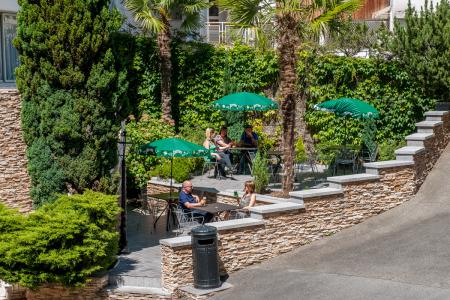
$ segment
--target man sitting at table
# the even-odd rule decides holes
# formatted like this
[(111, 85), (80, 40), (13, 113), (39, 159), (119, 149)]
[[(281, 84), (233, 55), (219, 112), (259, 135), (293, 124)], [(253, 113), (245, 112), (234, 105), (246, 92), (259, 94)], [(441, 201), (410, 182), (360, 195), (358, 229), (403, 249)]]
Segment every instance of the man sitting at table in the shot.
[(247, 125), (244, 127), (244, 131), (241, 137), (239, 145), (241, 147), (253, 148), (257, 148), (258, 144), (258, 136), (254, 131), (253, 133), (253, 129), (251, 125)]
[(219, 135), (214, 136), (214, 140), (215, 144), (219, 147), (219, 150), (221, 148), (224, 153), (229, 155), (230, 160), (233, 164), (233, 154), (228, 150), (231, 148), (235, 146), (235, 142), (230, 139), (227, 134), (227, 127), (223, 125), (220, 129)]
[[(239, 144), (240, 147), (247, 148), (257, 148), (258, 144), (258, 136), (254, 131), (253, 133), (253, 129), (251, 125), (247, 125), (244, 127), (244, 131), (241, 137)], [(256, 149), (255, 150), (249, 151), (246, 150), (242, 151), (242, 154), (239, 165), (239, 173), (243, 174), (245, 170), (245, 166), (247, 162), (251, 167), (252, 163), (252, 159), (255, 155)]]
[(203, 217), (205, 223), (212, 221), (213, 216), (212, 214), (204, 211), (196, 210), (195, 207), (205, 206), (206, 202), (205, 198), (201, 200), (197, 195), (192, 195), (193, 187), (191, 181), (184, 181), (182, 184), (182, 189), (179, 195), (179, 206), (184, 212), (188, 213), (192, 212), (194, 217), (194, 218)]

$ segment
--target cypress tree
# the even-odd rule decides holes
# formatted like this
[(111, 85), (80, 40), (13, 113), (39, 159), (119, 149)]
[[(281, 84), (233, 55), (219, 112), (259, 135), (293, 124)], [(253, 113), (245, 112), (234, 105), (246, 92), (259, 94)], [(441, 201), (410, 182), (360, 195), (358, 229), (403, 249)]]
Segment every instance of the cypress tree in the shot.
[(430, 97), (442, 101), (449, 101), (450, 96), (450, 4), (447, 0), (441, 0), (435, 8), (426, 1), (425, 7), (418, 13), (410, 4), (405, 14), (405, 26), (397, 22), (395, 28), (395, 36), (393, 40), (393, 52), (410, 75), (415, 80), (419, 83), (423, 90)]
[(18, 33), (15, 43), (20, 55), (21, 64), (16, 71), (17, 85), (22, 95), (22, 127), (27, 148), (28, 166), (32, 182), (31, 195), (36, 206), (55, 199), (57, 193), (68, 192), (80, 192), (87, 188), (106, 190), (111, 180), (110, 170), (114, 167), (117, 159), (117, 141), (120, 121), (126, 113), (128, 100), (125, 95), (127, 90), (126, 71), (121, 71), (111, 49), (110, 35), (121, 27), (121, 18), (117, 11), (109, 11), (109, 0), (19, 0), (20, 10), (18, 16)]

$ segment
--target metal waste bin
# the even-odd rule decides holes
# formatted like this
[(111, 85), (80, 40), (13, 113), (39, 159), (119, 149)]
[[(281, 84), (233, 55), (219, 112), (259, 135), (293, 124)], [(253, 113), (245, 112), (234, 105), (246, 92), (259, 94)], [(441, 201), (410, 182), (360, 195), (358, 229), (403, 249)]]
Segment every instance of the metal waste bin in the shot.
[(200, 289), (207, 289), (220, 287), (221, 283), (220, 282), (217, 239), (217, 228), (210, 226), (203, 225), (193, 228), (191, 231), (193, 265), (194, 287)]

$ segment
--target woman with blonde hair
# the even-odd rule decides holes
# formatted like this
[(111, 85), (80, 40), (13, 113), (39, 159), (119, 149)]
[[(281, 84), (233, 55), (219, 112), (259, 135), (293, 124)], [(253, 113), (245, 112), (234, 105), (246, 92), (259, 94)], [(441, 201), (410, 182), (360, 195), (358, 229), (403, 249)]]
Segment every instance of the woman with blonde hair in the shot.
[(219, 149), (218, 148), (214, 142), (215, 131), (211, 128), (207, 128), (205, 132), (206, 140), (202, 143), (205, 148), (210, 150), (210, 152), (211, 158), (216, 159), (219, 163), (219, 171), (221, 174), (221, 176), (226, 177), (224, 166), (225, 164), (230, 170), (232, 166), (231, 163), (229, 156), (226, 153), (217, 151)]

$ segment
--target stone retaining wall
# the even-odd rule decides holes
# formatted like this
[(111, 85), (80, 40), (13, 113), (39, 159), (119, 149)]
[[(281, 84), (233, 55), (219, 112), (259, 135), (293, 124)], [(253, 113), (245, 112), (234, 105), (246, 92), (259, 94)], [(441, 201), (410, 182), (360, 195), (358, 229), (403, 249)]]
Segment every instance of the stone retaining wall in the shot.
[[(343, 195), (316, 197), (304, 201), (305, 210), (300, 210), (263, 214), (264, 225), (238, 228), (230, 230), (218, 230), (219, 240), (219, 253), (221, 272), (225, 274), (234, 272), (245, 267), (293, 250), (298, 247), (339, 231), (345, 228), (361, 222), (369, 217), (390, 209), (408, 200), (414, 193), (414, 167), (398, 167), (384, 170), (379, 180), (373, 181), (364, 181), (343, 185)], [(162, 262), (162, 285), (169, 290), (175, 290), (183, 284), (192, 283), (192, 249), (190, 245), (178, 247), (169, 247), (161, 244)]]
[(21, 105), (19, 92), (15, 89), (0, 89), (0, 183), (0, 201), (10, 207), (16, 208), (23, 212), (29, 212), (32, 208), (32, 201), (29, 195), (30, 191), (31, 182), (27, 171), (26, 146), (23, 140), (21, 128)]
[(26, 290), (26, 300), (77, 300), (75, 299), (83, 300), (93, 300), (106, 299), (103, 290), (108, 283), (108, 275), (98, 278), (94, 278), (89, 282), (82, 288), (66, 288), (60, 285), (54, 284), (45, 285), (34, 291), (32, 290)]

